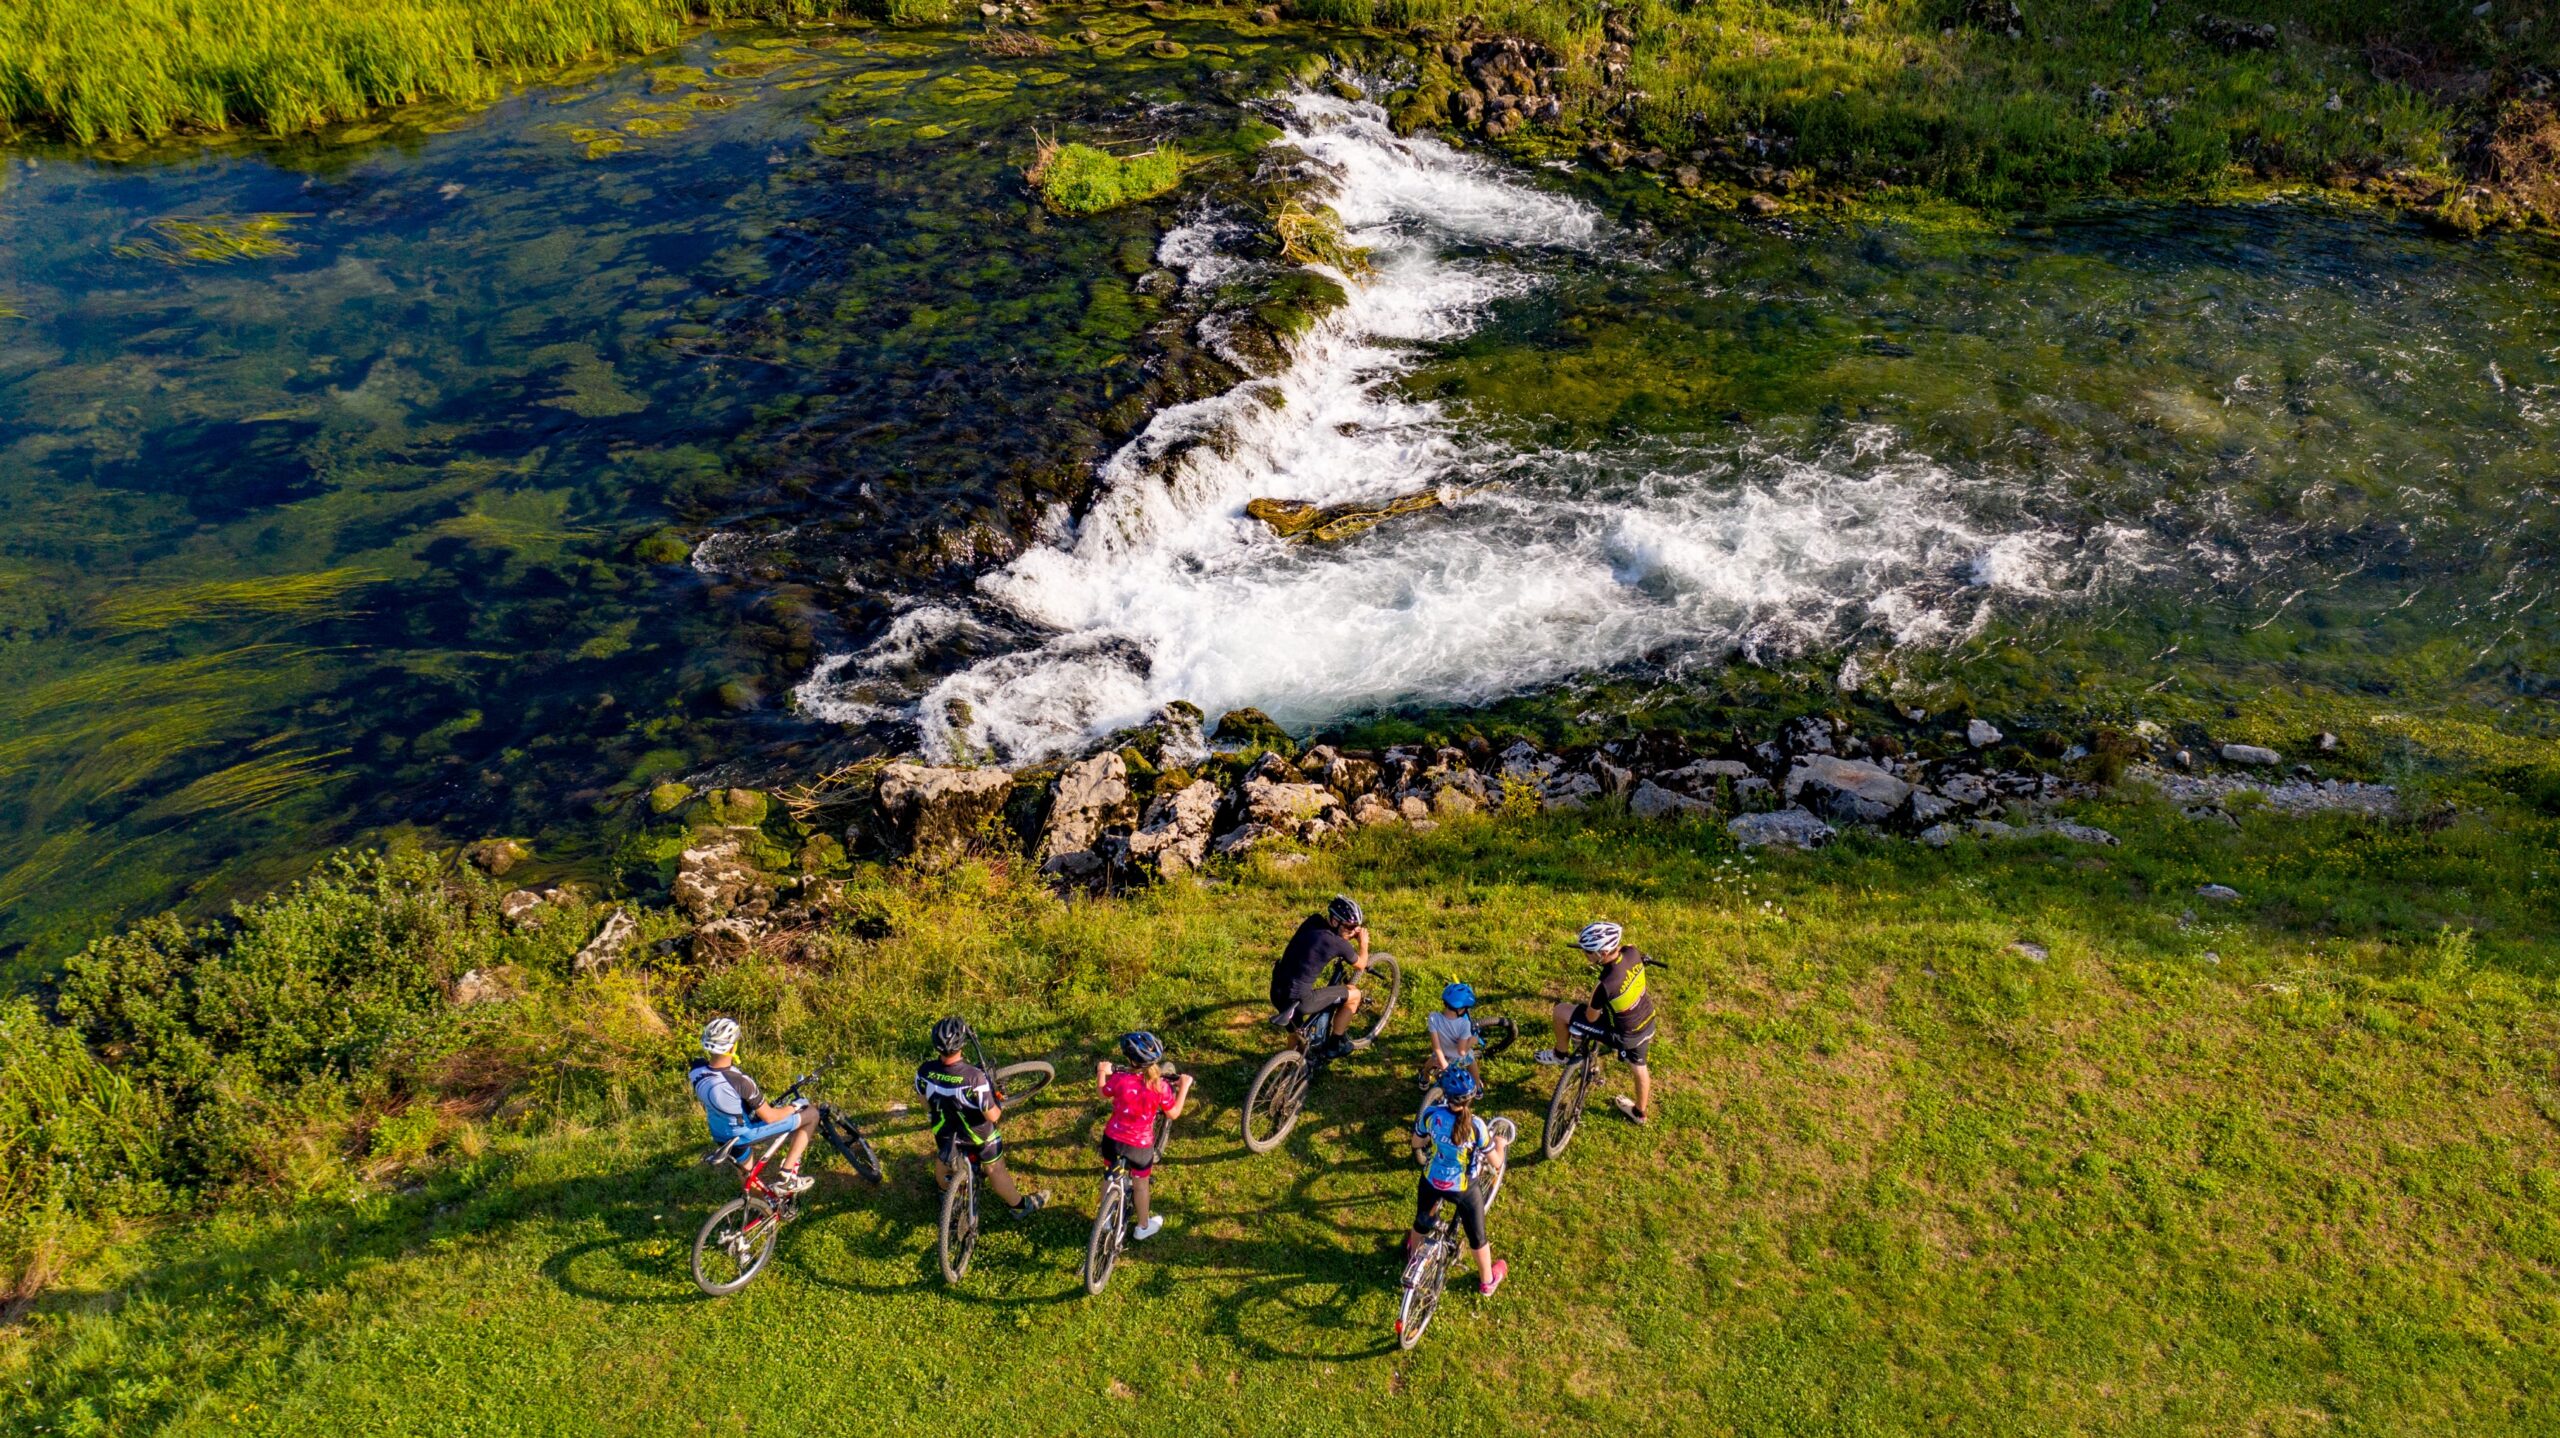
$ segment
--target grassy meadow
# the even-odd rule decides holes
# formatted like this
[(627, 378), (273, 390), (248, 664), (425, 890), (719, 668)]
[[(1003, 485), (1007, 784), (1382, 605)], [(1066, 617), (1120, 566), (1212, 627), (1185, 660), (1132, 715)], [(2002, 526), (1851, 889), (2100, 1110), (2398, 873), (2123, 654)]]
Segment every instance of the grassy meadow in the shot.
[[(1740, 856), (1718, 830), (1597, 815), (1468, 821), (1113, 902), (1063, 901), (981, 864), (940, 876), (861, 870), (838, 919), (778, 955), (704, 972), (670, 956), (595, 980), (565, 974), (594, 911), (565, 909), (528, 935), (502, 932), (485, 883), (411, 857), (270, 901), (189, 991), (255, 997), (284, 1022), (223, 1027), (224, 1004), (198, 1002), (188, 1034), (220, 1076), (149, 1130), (197, 1144), (221, 1104), (258, 1106), (209, 1210), (83, 1220), (66, 1194), (15, 1220), (49, 1267), (0, 1327), (0, 1424), (20, 1432), (689, 1433), (728, 1431), (1178, 1431), (1685, 1433), (2534, 1433), (2560, 1427), (2560, 1074), (2560, 841), (2548, 816), (2472, 814), (2448, 826), (2338, 818), (2200, 823), (2130, 797), (2083, 811), (2124, 843), (1923, 846), (1856, 836), (1815, 855)], [(1457, 1292), (1419, 1351), (1391, 1345), (1392, 1242), (1414, 1187), (1401, 1142), (1428, 995), (1460, 975), (1526, 1025), (1583, 981), (1562, 935), (1604, 913), (1668, 964), (1654, 1129), (1598, 1114), (1562, 1161), (1521, 1160), (1491, 1220), (1512, 1283), (1491, 1303)], [(1058, 1206), (1021, 1228), (997, 1220), (965, 1287), (939, 1281), (922, 1136), (892, 1121), (882, 1191), (831, 1165), (768, 1274), (733, 1299), (700, 1299), (684, 1271), (692, 1230), (732, 1186), (697, 1167), (701, 1127), (678, 1077), (693, 1026), (722, 1010), (747, 1021), (746, 1066), (774, 1086), (821, 1056), (842, 1058), (837, 1098), (875, 1113), (900, 1094), (923, 1025), (944, 1010), (972, 1016), (997, 1060), (1049, 1056), (1063, 1083), (1008, 1124), (1009, 1151)], [(1333, 1069), (1281, 1151), (1245, 1155), (1235, 1106), (1269, 1039), (1257, 1025), (1267, 962), (1289, 925), (1339, 887), (1359, 894), (1407, 971), (1406, 1006), (1378, 1051)], [(1092, 1300), (1076, 1278), (1096, 1185), (1091, 1063), (1132, 1025), (1153, 1025), (1203, 1081), (1157, 1183), (1169, 1227)], [(167, 937), (71, 970), (63, 992), (124, 1073), (179, 1071), (147, 996)], [(480, 967), (519, 996), (462, 1010), (398, 1000), (381, 955), (437, 981)], [(1534, 1145), (1548, 1088), (1525, 1044), (1494, 1064), (1492, 1102)], [(289, 951), (302, 987), (260, 990)], [(38, 1081), (25, 1063), (0, 1098), (24, 1104)], [(682, 927), (653, 912), (643, 941)]]

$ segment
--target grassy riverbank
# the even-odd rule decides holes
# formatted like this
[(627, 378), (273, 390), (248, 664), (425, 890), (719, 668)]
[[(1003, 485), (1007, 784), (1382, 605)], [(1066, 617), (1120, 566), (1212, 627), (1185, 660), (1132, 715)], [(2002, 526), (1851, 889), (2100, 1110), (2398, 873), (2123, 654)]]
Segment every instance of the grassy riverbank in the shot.
[(862, 8), (851, 0), (461, 0), (21, 0), (0, 10), (0, 126), (66, 135), (82, 142), (156, 137), (179, 131), (262, 130), (278, 134), (363, 116), (382, 106), (423, 101), (472, 102), (493, 98), (512, 84), (580, 62), (665, 48), (695, 20), (795, 20), (843, 14)]
[[(688, 1432), (767, 1421), (1087, 1432), (1139, 1415), (1177, 1429), (1261, 1426), (1283, 1411), (1311, 1431), (1467, 1431), (1537, 1421), (1561, 1431), (1831, 1432), (2549, 1431), (2560, 1325), (2560, 1168), (2552, 1163), (2560, 847), (2549, 817), (2476, 812), (2450, 826), (2345, 818), (2200, 824), (2130, 796), (2083, 811), (2125, 843), (1926, 847), (1856, 836), (1815, 855), (1746, 859), (1717, 830), (1573, 815), (1362, 836), (1349, 848), (1116, 903), (1066, 903), (990, 869), (858, 875), (839, 920), (774, 956), (707, 972), (667, 959), (599, 980), (565, 974), (594, 912), (564, 909), (527, 935), (502, 930), (487, 885), (408, 859), (271, 902), (183, 1006), (134, 940), (65, 994), (128, 994), (118, 1065), (215, 1074), (170, 1142), (234, 1133), (225, 1206), (204, 1222), (50, 1220), (54, 1281), (0, 1329), (0, 1410), (21, 1431)], [(1514, 1284), (1491, 1305), (1465, 1296), (1411, 1357), (1389, 1347), (1390, 1238), (1409, 1211), (1410, 1169), (1397, 1153), (1419, 1013), (1401, 1015), (1382, 1052), (1336, 1071), (1281, 1152), (1250, 1159), (1231, 1136), (1245, 1077), (1268, 1044), (1252, 1000), (1285, 926), (1339, 886), (1360, 893), (1408, 971), (1407, 1004), (1461, 974), (1524, 1020), (1577, 982), (1559, 935), (1606, 911), (1668, 962), (1660, 1128), (1601, 1123), (1559, 1164), (1523, 1163), (1494, 1218)], [(684, 1251), (722, 1185), (691, 1165), (699, 1126), (674, 1075), (703, 1013), (744, 1017), (750, 1069), (774, 1080), (825, 1054), (849, 1060), (836, 1093), (873, 1110), (897, 1095), (918, 1027), (945, 1009), (973, 1015), (1000, 1057), (1051, 1056), (1069, 1083), (1012, 1127), (1017, 1163), (1060, 1195), (1055, 1214), (993, 1235), (964, 1291), (930, 1277), (930, 1195), (917, 1134), (893, 1127), (885, 1193), (834, 1173), (757, 1287), (715, 1305), (691, 1293)], [(1089, 1066), (1113, 1032), (1141, 1022), (1163, 1030), (1206, 1094), (1160, 1185), (1171, 1226), (1095, 1301), (1074, 1280), (1093, 1192)], [(1538, 1134), (1541, 1080), (1517, 1055), (1499, 1065), (1493, 1107)], [(457, 1010), (402, 986), (495, 972), (519, 997)], [(71, 1058), (12, 1069), (8, 1096), (23, 1105), (41, 1068), (97, 1107), (115, 1103)], [(87, 1153), (104, 1156), (111, 1120), (88, 1114)], [(2197, 899), (2205, 881), (2239, 888), (2236, 905)]]

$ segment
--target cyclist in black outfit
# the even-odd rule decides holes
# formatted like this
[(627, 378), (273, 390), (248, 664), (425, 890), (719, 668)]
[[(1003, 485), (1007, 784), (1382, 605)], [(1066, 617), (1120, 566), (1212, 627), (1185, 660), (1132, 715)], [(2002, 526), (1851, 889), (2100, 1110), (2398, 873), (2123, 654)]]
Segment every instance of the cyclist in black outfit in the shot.
[(951, 1016), (935, 1023), (930, 1036), (937, 1057), (920, 1064), (913, 1079), (916, 1091), (924, 1098), (937, 1149), (935, 1168), (938, 1185), (949, 1186), (954, 1166), (964, 1157), (975, 1157), (993, 1193), (1017, 1216), (1027, 1216), (1044, 1206), (1049, 1195), (1044, 1191), (1023, 1197), (1001, 1155), (1001, 1136), (997, 1128), (1002, 1116), (990, 1076), (961, 1056), (970, 1031), (962, 1020)]
[(1345, 1036), (1364, 998), (1358, 984), (1318, 985), (1318, 981), (1336, 960), (1347, 960), (1356, 975), (1369, 969), (1369, 936), (1361, 909), (1350, 897), (1337, 895), (1323, 914), (1310, 914), (1296, 931), (1273, 969), (1268, 997), (1276, 1013), (1296, 1010), (1299, 1025), (1338, 1007), (1332, 1042), (1340, 1052), (1361, 1046)]
[(1537, 1054), (1536, 1062), (1549, 1066), (1565, 1064), (1571, 1048), (1570, 1025), (1576, 1021), (1607, 1030), (1610, 1041), (1631, 1067), (1636, 1091), (1632, 1102), (1622, 1094), (1613, 1100), (1618, 1111), (1640, 1125), (1650, 1120), (1650, 1077), (1647, 1059), (1654, 1036), (1655, 1004), (1644, 970), (1648, 960), (1644, 952), (1624, 945), (1621, 926), (1602, 920), (1583, 928), (1575, 942), (1600, 972), (1589, 1004), (1560, 1003), (1554, 1011), (1554, 1046)]

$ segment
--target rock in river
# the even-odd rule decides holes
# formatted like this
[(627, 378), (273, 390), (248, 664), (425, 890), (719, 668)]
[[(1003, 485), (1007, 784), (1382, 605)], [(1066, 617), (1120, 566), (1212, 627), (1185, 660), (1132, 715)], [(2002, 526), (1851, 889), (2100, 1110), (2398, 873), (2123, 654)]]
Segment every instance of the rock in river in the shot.
[(1333, 542), (1351, 538), (1388, 519), (1443, 505), (1442, 491), (1435, 487), (1379, 502), (1319, 506), (1301, 500), (1258, 498), (1247, 503), (1246, 515), (1264, 523), (1280, 538)]
[(1012, 774), (1000, 769), (952, 769), (897, 763), (881, 770), (877, 800), (908, 851), (928, 863), (948, 863), (965, 851), (971, 842), (987, 831), (1000, 814), (1012, 786)]

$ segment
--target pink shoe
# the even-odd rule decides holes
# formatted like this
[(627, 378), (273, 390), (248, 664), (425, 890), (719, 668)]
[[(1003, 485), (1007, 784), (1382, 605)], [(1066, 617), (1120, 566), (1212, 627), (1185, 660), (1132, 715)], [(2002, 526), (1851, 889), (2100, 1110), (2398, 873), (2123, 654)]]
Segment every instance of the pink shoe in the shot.
[(1480, 1296), (1492, 1296), (1507, 1277), (1508, 1269), (1507, 1261), (1497, 1259), (1490, 1276), (1480, 1282)]

